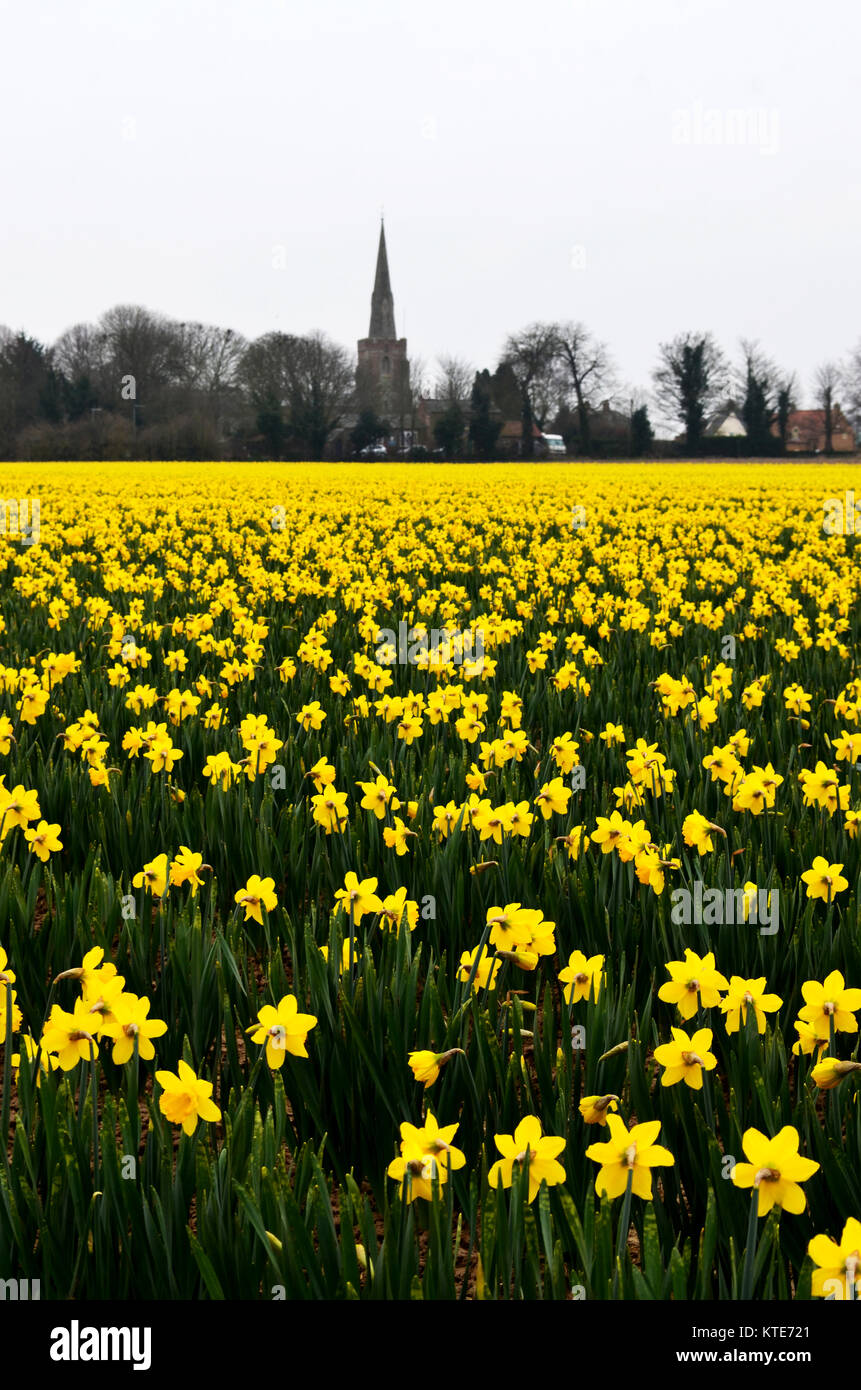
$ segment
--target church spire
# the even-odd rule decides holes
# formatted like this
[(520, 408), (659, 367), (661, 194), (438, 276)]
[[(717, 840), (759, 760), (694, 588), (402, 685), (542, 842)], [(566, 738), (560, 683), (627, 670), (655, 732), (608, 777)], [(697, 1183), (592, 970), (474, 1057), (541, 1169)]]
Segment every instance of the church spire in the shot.
[(369, 339), (396, 340), (392, 289), (390, 281), (386, 247), (384, 225), (381, 218), (381, 227), (375, 279), (372, 300)]

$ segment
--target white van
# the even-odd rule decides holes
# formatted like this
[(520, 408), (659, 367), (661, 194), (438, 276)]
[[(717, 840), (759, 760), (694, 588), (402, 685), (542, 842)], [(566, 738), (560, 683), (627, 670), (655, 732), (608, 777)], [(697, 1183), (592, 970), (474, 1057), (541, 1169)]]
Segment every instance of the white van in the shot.
[(566, 455), (566, 449), (563, 436), (556, 434), (542, 434), (541, 439), (543, 448), (547, 457), (559, 457)]

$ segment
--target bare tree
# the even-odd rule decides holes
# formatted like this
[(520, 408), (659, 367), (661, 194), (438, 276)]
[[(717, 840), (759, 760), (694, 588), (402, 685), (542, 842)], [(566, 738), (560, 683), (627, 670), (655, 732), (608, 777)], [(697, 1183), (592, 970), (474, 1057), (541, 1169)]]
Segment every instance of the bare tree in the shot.
[(718, 404), (726, 389), (730, 373), (724, 354), (710, 333), (688, 331), (659, 346), (659, 365), (653, 373), (657, 403), (670, 419), (684, 423), (688, 450), (695, 452), (700, 447), (706, 415)]
[(352, 392), (355, 376), (354, 362), (346, 349), (330, 340), (324, 333), (316, 330), (298, 340), (290, 378), (290, 424), (297, 436), (308, 443), (311, 459), (321, 459), (328, 436), (339, 424)]
[(624, 412), (648, 407), (651, 402), (652, 396), (649, 390), (629, 381), (623, 381), (617, 385), (613, 385), (608, 397), (612, 406)]
[(137, 305), (118, 305), (103, 314), (96, 329), (101, 338), (110, 400), (119, 407), (123, 401), (133, 402), (133, 415), (141, 405), (146, 409), (148, 422), (159, 415), (166, 389), (175, 382), (180, 362), (179, 343), (175, 324), (162, 316)]
[(557, 349), (556, 330), (553, 324), (536, 322), (518, 333), (509, 336), (504, 346), (502, 361), (513, 371), (520, 392), (522, 428), (521, 455), (526, 459), (534, 456), (533, 423), (542, 424), (557, 393), (556, 356)]
[(211, 419), (216, 428), (220, 430), (227, 415), (237, 407), (239, 399), (238, 366), (247, 347), (246, 339), (232, 330), (196, 322), (183, 322), (175, 326), (176, 352), (175, 381), (179, 410), (204, 414)]
[(828, 361), (820, 366), (816, 371), (814, 379), (814, 389), (816, 405), (824, 412), (825, 447), (824, 452), (830, 456), (833, 452), (833, 437), (836, 402), (836, 393), (839, 389), (842, 377), (840, 367), (833, 361)]
[(849, 415), (857, 433), (861, 433), (861, 341), (850, 355), (843, 374), (843, 388), (846, 392)]
[(266, 433), (274, 447), (279, 438), (283, 439), (288, 433), (307, 447), (312, 458), (321, 458), (328, 435), (337, 427), (352, 392), (355, 378), (355, 366), (348, 352), (318, 331), (301, 337), (275, 332), (264, 335), (246, 347), (238, 367), (238, 378), (259, 418), (267, 422)]
[(406, 417), (409, 421), (408, 426), (414, 445), (417, 437), (420, 402), (431, 393), (431, 381), (429, 369), (426, 360), (420, 356), (414, 356), (409, 359), (409, 380), (408, 384), (409, 406)]
[(429, 367), (426, 360), (420, 356), (411, 356), (409, 360), (409, 371), (411, 391), (416, 404), (420, 399), (425, 398), (430, 394), (432, 387), (432, 381)]
[(461, 404), (469, 400), (475, 375), (475, 367), (465, 359), (450, 355), (442, 355), (437, 358), (438, 372), (434, 386), (434, 395), (449, 404)]
[(567, 394), (573, 390), (578, 420), (580, 449), (587, 452), (591, 446), (589, 412), (599, 396), (610, 396), (616, 380), (614, 367), (607, 347), (582, 322), (567, 322), (556, 325), (556, 353), (561, 372), (561, 379)]
[(54, 360), (58, 368), (69, 381), (85, 376), (95, 382), (103, 372), (107, 360), (106, 343), (104, 337), (94, 325), (87, 323), (78, 323), (63, 332), (53, 345)]
[(295, 337), (273, 330), (248, 343), (237, 369), (238, 379), (251, 404), (256, 406), (266, 397), (271, 397), (283, 406), (289, 400), (289, 368)]

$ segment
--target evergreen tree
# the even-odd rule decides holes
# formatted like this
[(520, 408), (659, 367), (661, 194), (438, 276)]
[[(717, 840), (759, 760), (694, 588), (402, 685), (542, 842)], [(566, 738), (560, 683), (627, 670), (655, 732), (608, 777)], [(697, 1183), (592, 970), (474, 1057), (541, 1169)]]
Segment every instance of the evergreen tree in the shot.
[(631, 418), (631, 435), (632, 453), (634, 457), (641, 457), (650, 452), (654, 437), (652, 427), (649, 419), (647, 407), (644, 405), (635, 410)]
[(280, 402), (275, 394), (268, 391), (260, 401), (256, 417), (257, 430), (262, 435), (266, 445), (267, 457), (277, 460), (282, 459), (288, 432)]
[(659, 403), (670, 417), (684, 422), (688, 450), (692, 453), (699, 452), (707, 412), (716, 405), (725, 388), (728, 372), (724, 355), (709, 333), (687, 332), (660, 346), (660, 364), (653, 374)]
[(443, 449), (447, 458), (454, 458), (462, 451), (463, 439), (466, 426), (466, 422), (463, 412), (458, 404), (453, 402), (441, 416), (434, 426), (434, 436), (439, 447)]
[(357, 453), (369, 445), (375, 443), (386, 436), (390, 429), (390, 422), (382, 419), (373, 409), (367, 408), (360, 412), (357, 423), (350, 436), (354, 448)]
[(490, 373), (486, 370), (476, 373), (472, 391), (468, 435), (473, 451), (478, 458), (487, 460), (493, 457), (502, 425), (500, 420), (492, 420), (491, 413), (494, 402), (492, 394)]

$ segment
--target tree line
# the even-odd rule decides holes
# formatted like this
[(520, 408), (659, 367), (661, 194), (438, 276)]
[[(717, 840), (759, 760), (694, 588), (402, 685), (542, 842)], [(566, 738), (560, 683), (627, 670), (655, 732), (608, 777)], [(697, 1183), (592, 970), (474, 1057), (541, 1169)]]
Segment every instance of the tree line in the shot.
[[(495, 369), (479, 369), (457, 356), (441, 356), (433, 370), (415, 357), (410, 364), (410, 382), (396, 420), (381, 418), (373, 398), (362, 399), (354, 355), (319, 331), (301, 336), (272, 331), (250, 341), (231, 329), (195, 322), (178, 322), (133, 304), (110, 308), (95, 324), (75, 324), (50, 345), (0, 326), (0, 458), (321, 458), (331, 450), (334, 431), (342, 430), (339, 450), (348, 454), (391, 434), (415, 438), (423, 397), (437, 401), (430, 443), (448, 457), (494, 457), (504, 421), (520, 421), (520, 454), (533, 456), (537, 430), (562, 434), (569, 452), (587, 455), (592, 451), (595, 411), (604, 399), (618, 403), (629, 425), (625, 450), (638, 456), (650, 452), (654, 435), (649, 409), (684, 430), (686, 452), (701, 452), (709, 415), (729, 399), (734, 400), (747, 432), (746, 452), (769, 455), (786, 451), (788, 421), (799, 394), (795, 375), (778, 367), (755, 342), (742, 341), (736, 361), (730, 360), (709, 332), (686, 332), (660, 345), (650, 391), (621, 383), (608, 346), (585, 324), (536, 322), (507, 337)], [(824, 362), (812, 382), (814, 404), (824, 411), (827, 453), (839, 402), (856, 427), (861, 429), (861, 344), (845, 360)]]
[(77, 324), (48, 346), (27, 335), (0, 328), (0, 456), (8, 458), (156, 458), (281, 457), (290, 439), (313, 457), (321, 457), (324, 442), (345, 411), (353, 384), (353, 366), (348, 353), (321, 334), (298, 336), (272, 332), (250, 342), (233, 330), (195, 322), (177, 322), (133, 304), (110, 308), (96, 324)]
[[(596, 400), (610, 397), (629, 405), (630, 438), (634, 455), (648, 452), (653, 438), (648, 406), (683, 430), (685, 452), (696, 456), (707, 447), (706, 428), (710, 417), (732, 401), (746, 430), (745, 452), (755, 455), (773, 455), (787, 452), (789, 417), (800, 406), (797, 375), (778, 366), (755, 341), (742, 339), (736, 360), (731, 360), (709, 332), (688, 331), (660, 344), (650, 393), (620, 384), (609, 348), (583, 323), (538, 323), (508, 337), (500, 364), (511, 371), (519, 392), (524, 454), (534, 449), (533, 422), (543, 429), (549, 420), (580, 453), (588, 454), (593, 446), (592, 432)], [(842, 392), (849, 420), (861, 431), (861, 343), (844, 361), (829, 360), (817, 369), (812, 385), (814, 407), (824, 412), (825, 453), (831, 452)]]

